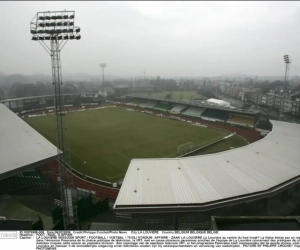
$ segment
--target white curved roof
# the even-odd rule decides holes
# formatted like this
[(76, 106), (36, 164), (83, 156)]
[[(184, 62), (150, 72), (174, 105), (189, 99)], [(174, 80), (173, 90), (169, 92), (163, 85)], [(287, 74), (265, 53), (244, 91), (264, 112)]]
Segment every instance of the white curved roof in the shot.
[(222, 100), (211, 98), (207, 100), (208, 103), (219, 104), (220, 105), (225, 104), (229, 104), (231, 103)]
[(276, 121), (272, 121), (273, 129), (264, 139), (243, 147), (219, 153), (207, 155), (183, 158), (167, 159), (133, 159), (130, 164), (114, 207), (115, 209), (128, 207), (135, 208), (158, 206), (188, 206), (208, 204), (214, 202), (222, 201), (235, 197), (251, 196), (260, 192), (264, 192), (282, 185), (296, 177), (300, 177), (300, 125), (296, 124)]
[(24, 121), (10, 110), (4, 105), (0, 103), (0, 175), (0, 179), (8, 177), (17, 173), (36, 166), (44, 162), (52, 159), (56, 157), (57, 153), (57, 148)]

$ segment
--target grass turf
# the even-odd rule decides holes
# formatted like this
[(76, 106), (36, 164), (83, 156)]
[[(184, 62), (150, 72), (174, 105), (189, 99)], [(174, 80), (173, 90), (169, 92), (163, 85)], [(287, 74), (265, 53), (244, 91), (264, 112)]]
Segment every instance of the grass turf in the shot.
[[(133, 111), (128, 111), (122, 108), (106, 108), (102, 109), (79, 112), (68, 113), (67, 117), (68, 129), (68, 135), (73, 168), (86, 175), (107, 181), (114, 182), (124, 177), (129, 164), (132, 158), (149, 158), (172, 157), (178, 156), (177, 146), (188, 142), (192, 142), (198, 147), (202, 146), (222, 138), (230, 133), (229, 132), (213, 128), (204, 128), (186, 123)], [(49, 116), (33, 117), (24, 120), (51, 142), (56, 145), (55, 128), (55, 115), (47, 115)]]

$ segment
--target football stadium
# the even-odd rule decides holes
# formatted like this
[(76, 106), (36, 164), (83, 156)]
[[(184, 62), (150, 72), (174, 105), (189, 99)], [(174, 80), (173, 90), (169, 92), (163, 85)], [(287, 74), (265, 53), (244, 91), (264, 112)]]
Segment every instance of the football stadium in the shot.
[[(184, 147), (188, 147), (187, 150), (192, 151), (192, 149), (200, 148), (212, 143), (220, 140), (230, 134), (230, 132), (218, 128), (197, 126), (184, 122), (172, 119), (167, 119), (157, 115), (151, 115), (130, 109), (115, 107), (110, 107), (101, 109), (70, 113), (68, 117), (68, 131), (71, 154), (72, 164), (75, 169), (80, 172), (91, 177), (111, 182), (116, 182), (125, 176), (126, 170), (132, 158), (174, 158), (188, 152)], [(26, 122), (47, 139), (54, 144), (56, 139), (55, 129), (55, 120), (53, 115), (25, 118)], [(233, 137), (226, 139), (234, 146), (242, 146), (246, 144), (245, 140), (235, 134)], [(227, 145), (221, 143), (224, 147), (224, 151)]]
[[(195, 39), (195, 32), (186, 32), (185, 25), (169, 26), (167, 18), (162, 26), (158, 17), (151, 17), (153, 22), (148, 22), (140, 6), (111, 8), (121, 21), (129, 10), (130, 19), (121, 27), (111, 15), (98, 15), (107, 7), (103, 6), (95, 11), (85, 11), (89, 16), (76, 18), (84, 31), (83, 42), (72, 53), (66, 52), (66, 76), (62, 74), (61, 53), (67, 41), (81, 41), (81, 28), (75, 24), (75, 11), (65, 10), (36, 12), (29, 24), (28, 34), (32, 42), (41, 45), (43, 50), (50, 56), (52, 79), (47, 75), (36, 74), (30, 75), (0, 73), (0, 230), (116, 230), (135, 230), (138, 234), (158, 230), (196, 230), (300, 230), (300, 119), (300, 84), (299, 77), (295, 75), (289, 79), (290, 60), (289, 55), (284, 55), (285, 71), (284, 81), (278, 76), (281, 67), (272, 62), (265, 73), (254, 68), (253, 55), (249, 65), (245, 54), (237, 66), (236, 58), (240, 58), (243, 50), (254, 55), (253, 44), (243, 43), (242, 50), (227, 45), (225, 55), (221, 48), (214, 56), (210, 51), (214, 37), (198, 25), (195, 29), (209, 39), (199, 46)], [(6, 60), (1, 67), (8, 72), (45, 72), (39, 63), (39, 51), (34, 52), (29, 46), (22, 50), (24, 41), (9, 35), (16, 33), (7, 27), (7, 41), (11, 41), (11, 46), (1, 46), (7, 50), (7, 58), (20, 58), (17, 64), (11, 60)], [(97, 71), (91, 63), (97, 57), (101, 58), (102, 81), (100, 85)], [(103, 22), (109, 26), (98, 38), (95, 32)], [(172, 75), (173, 80), (150, 76), (154, 74)], [(143, 65), (144, 69), (143, 77), (136, 75)], [(241, 74), (246, 69), (257, 76)], [(23, 59), (31, 58), (31, 64), (25, 65)], [(112, 71), (105, 75), (107, 62)], [(237, 35), (229, 29), (222, 33)], [(170, 241), (167, 246), (180, 246)], [(148, 31), (141, 36), (137, 34), (142, 30)], [(275, 60), (276, 51), (273, 58), (266, 54), (269, 60)], [(180, 10), (177, 15), (184, 17), (184, 13)], [(122, 246), (116, 237), (117, 248)], [(188, 19), (199, 17), (188, 14)], [(152, 72), (146, 79), (146, 70)], [(14, 24), (10, 20), (2, 23)], [(123, 246), (131, 246), (127, 241)], [(23, 20), (21, 11), (18, 16)]]
[[(252, 206), (268, 212), (279, 196), (283, 203), (299, 191), (299, 174), (297, 147), (299, 143), (299, 125), (275, 121), (270, 121), (270, 133), (266, 136), (265, 129), (259, 129), (261, 122), (266, 126), (265, 118), (259, 113), (186, 102), (128, 95), (124, 102), (108, 100), (104, 103), (98, 103), (92, 97), (88, 102), (75, 95), (65, 95), (69, 143), (72, 166), (68, 170), (74, 181), (75, 191), (82, 194), (80, 202), (86, 202), (87, 197), (93, 197), (93, 202), (89, 201), (90, 210), (78, 207), (79, 221), (83, 221), (102, 212), (109, 210), (109, 204), (113, 204), (112, 216), (115, 222), (145, 228), (174, 228), (202, 229), (208, 227), (207, 221), (211, 216), (244, 214)], [(57, 192), (59, 184), (59, 168), (56, 160), (57, 152), (56, 146), (54, 106), (53, 96), (42, 96), (6, 100), (1, 103), (1, 116), (5, 122), (1, 123), (2, 152), (0, 182), (2, 193), (17, 194), (38, 194)], [(53, 230), (62, 227), (58, 200), (53, 210)], [(99, 227), (99, 223), (92, 223), (91, 229)]]

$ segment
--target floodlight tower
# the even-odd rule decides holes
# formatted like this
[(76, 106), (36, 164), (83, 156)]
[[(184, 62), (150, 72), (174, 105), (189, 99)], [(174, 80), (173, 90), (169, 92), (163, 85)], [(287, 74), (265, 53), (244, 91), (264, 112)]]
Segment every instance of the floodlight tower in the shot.
[(104, 68), (108, 65), (105, 63), (100, 63), (99, 65), (102, 69), (102, 78), (103, 92), (104, 90)]
[(283, 98), (281, 102), (280, 117), (281, 120), (282, 118), (284, 100), (286, 95), (287, 89), (288, 79), (289, 65), (291, 62), (288, 55), (284, 55), (283, 58), (284, 56), (284, 61), (286, 65), (285, 71), (284, 86), (283, 94)]
[(102, 100), (102, 104), (103, 102), (105, 97), (104, 94), (105, 91), (104, 86), (104, 68), (108, 65), (105, 63), (100, 63), (99, 65), (102, 69), (102, 94), (103, 92)]
[[(74, 189), (72, 172), (68, 172), (67, 168), (72, 169), (71, 166), (70, 154), (68, 146), (68, 142), (66, 136), (66, 129), (65, 119), (66, 115), (61, 85), (63, 84), (62, 81), (61, 66), (60, 53), (62, 49), (69, 40), (79, 40), (81, 37), (80, 33), (80, 28), (74, 26), (75, 16), (75, 11), (49, 11), (47, 12), (38, 12), (30, 23), (30, 31), (32, 35), (32, 40), (39, 42), (51, 57), (52, 67), (52, 78), (55, 92), (54, 99), (54, 104), (56, 119), (57, 154), (57, 159), (59, 166), (59, 172), (60, 190), (63, 214), (64, 230), (74, 230), (79, 229), (76, 202), (76, 192), (71, 193)], [(47, 45), (47, 41), (50, 41), (50, 46)]]
[(287, 81), (288, 77), (289, 65), (291, 62), (288, 55), (284, 55), (284, 61), (286, 65), (285, 75), (284, 84), (284, 88), (286, 91), (287, 87)]

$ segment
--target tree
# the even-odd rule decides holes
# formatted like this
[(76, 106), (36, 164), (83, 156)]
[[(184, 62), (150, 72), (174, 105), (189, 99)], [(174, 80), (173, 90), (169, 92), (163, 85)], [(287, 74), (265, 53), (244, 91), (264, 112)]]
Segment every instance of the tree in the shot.
[[(67, 83), (63, 88), (64, 94), (69, 94), (78, 93), (78, 91), (77, 87), (70, 83)], [(93, 92), (95, 92), (94, 90)]]
[(276, 80), (278, 81), (275, 81), (270, 84), (270, 88), (274, 88), (280, 86), (284, 86), (284, 82), (282, 81)]
[(170, 99), (172, 96), (172, 92), (171, 92), (165, 96), (165, 99)]

